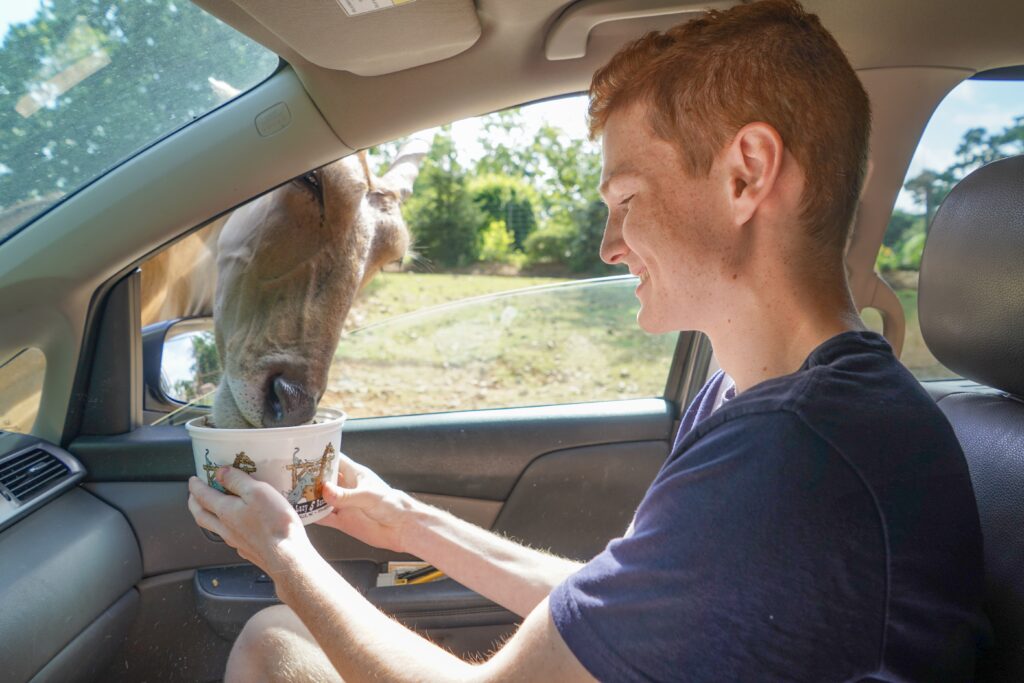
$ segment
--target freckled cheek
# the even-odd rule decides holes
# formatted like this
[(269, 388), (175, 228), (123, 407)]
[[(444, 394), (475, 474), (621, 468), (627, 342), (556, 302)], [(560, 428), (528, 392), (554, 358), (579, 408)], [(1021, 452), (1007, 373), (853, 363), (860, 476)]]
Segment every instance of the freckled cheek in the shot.
[(623, 214), (621, 225), (621, 235), (624, 242), (629, 246), (631, 250), (641, 255), (651, 251), (652, 243), (658, 240), (658, 227), (650, 212), (642, 208), (631, 208)]

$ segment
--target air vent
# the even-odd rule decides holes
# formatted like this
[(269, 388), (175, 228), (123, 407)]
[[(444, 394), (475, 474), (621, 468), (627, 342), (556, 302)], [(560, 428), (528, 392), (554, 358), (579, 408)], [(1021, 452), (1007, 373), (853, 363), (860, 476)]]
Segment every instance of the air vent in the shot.
[(0, 490), (11, 495), (20, 502), (27, 501), (56, 481), (69, 475), (70, 471), (66, 465), (53, 455), (41, 449), (32, 449), (0, 463)]

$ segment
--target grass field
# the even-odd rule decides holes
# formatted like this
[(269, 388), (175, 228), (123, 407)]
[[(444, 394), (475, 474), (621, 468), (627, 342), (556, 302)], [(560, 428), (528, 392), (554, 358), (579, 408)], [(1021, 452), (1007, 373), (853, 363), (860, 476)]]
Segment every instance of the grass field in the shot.
[[(649, 336), (640, 331), (634, 320), (638, 309), (631, 280), (496, 296), (502, 292), (566, 281), (552, 279), (434, 274), (387, 274), (380, 276), (354, 306), (332, 368), (329, 389), (321, 404), (341, 407), (353, 416), (387, 415), (561, 403), (662, 395), (676, 335)], [(421, 311), (425, 306), (436, 306), (476, 296), (475, 302)], [(375, 328), (373, 324), (392, 317), (387, 325)]]
[(393, 317), (466, 298), (487, 295), (516, 289), (569, 281), (558, 278), (497, 276), (491, 275), (399, 273), (386, 272), (377, 275), (359, 295), (345, 323), (344, 329), (348, 331), (374, 324)]

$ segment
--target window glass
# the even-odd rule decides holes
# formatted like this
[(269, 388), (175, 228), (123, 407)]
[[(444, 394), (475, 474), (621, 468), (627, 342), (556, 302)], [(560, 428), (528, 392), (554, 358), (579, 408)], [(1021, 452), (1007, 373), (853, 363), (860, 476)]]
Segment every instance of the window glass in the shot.
[(29, 433), (35, 421), (39, 408), (46, 365), (45, 356), (40, 350), (29, 347), (0, 365), (0, 430), (24, 433)]
[(18, 227), (141, 148), (261, 81), (276, 68), (278, 57), (185, 0), (64, 0), (52, 2), (14, 0), (0, 4), (0, 241)]
[[(401, 213), (413, 240), (408, 256), (388, 265), (358, 294), (346, 318), (321, 405), (341, 408), (354, 417), (406, 414), (663, 396), (677, 335), (646, 335), (637, 325), (636, 283), (623, 266), (609, 268), (598, 256), (607, 211), (599, 198), (600, 149), (585, 138), (585, 98), (575, 97), (495, 113), (417, 134), (429, 150)], [(166, 343), (163, 384), (168, 394), (181, 401), (208, 402), (219, 375), (210, 372), (211, 334), (197, 335), (193, 331)], [(371, 149), (366, 166), (383, 177), (405, 140)], [(147, 264), (142, 265), (145, 299)]]
[[(918, 272), (928, 228), (942, 200), (961, 178), (985, 163), (1024, 152), (1024, 82), (967, 80), (955, 88), (937, 108), (924, 133), (912, 161), (885, 234), (875, 267), (897, 294), (904, 308), (906, 320), (906, 338), (901, 360), (921, 380), (948, 378), (956, 375), (936, 361), (922, 339), (917, 310)], [(864, 315), (868, 325), (881, 327), (877, 312)]]

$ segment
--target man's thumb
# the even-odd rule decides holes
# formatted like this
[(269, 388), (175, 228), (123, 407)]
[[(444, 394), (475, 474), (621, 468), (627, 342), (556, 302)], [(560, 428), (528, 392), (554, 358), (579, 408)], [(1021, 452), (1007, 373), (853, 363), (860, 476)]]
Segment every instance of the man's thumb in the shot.
[(364, 508), (373, 504), (374, 500), (373, 495), (368, 491), (364, 489), (347, 488), (326, 482), (324, 484), (323, 491), (325, 502), (333, 506), (338, 507), (352, 506)]
[(323, 497), (328, 504), (336, 506), (347, 502), (347, 498), (350, 492), (334, 483), (326, 482), (323, 485)]

